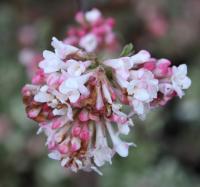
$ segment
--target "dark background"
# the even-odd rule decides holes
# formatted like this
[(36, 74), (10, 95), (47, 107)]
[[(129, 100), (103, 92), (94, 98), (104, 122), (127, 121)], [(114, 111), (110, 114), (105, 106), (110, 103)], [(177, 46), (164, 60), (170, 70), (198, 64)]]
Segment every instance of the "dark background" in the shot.
[[(0, 7), (0, 187), (62, 187), (66, 186), (73, 187), (122, 187), (191, 187), (200, 187), (200, 83), (200, 0), (194, 0), (89, 0), (85, 1), (65, 0), (50, 1), (46, 0), (0, 0)], [(18, 55), (22, 47), (19, 42), (18, 36), (21, 26), (30, 25), (35, 28), (37, 38), (33, 47), (39, 51), (49, 48), (50, 40), (52, 36), (64, 38), (68, 26), (73, 23), (74, 16), (78, 9), (86, 10), (96, 6), (107, 16), (113, 16), (117, 22), (116, 30), (120, 39), (123, 44), (133, 42), (136, 51), (147, 48), (156, 58), (167, 57), (175, 64), (186, 63), (189, 69), (189, 75), (192, 80), (192, 86), (181, 101), (177, 98), (170, 102), (166, 107), (150, 112), (145, 121), (135, 120), (135, 126), (128, 139), (133, 140), (139, 146), (131, 149), (129, 157), (125, 159), (115, 156), (112, 166), (108, 165), (102, 168), (104, 176), (100, 178), (97, 174), (80, 172), (76, 175), (62, 169), (58, 162), (48, 159), (43, 135), (36, 136), (37, 125), (26, 118), (21, 98), (20, 91), (23, 85), (29, 81), (24, 66), (18, 61)]]

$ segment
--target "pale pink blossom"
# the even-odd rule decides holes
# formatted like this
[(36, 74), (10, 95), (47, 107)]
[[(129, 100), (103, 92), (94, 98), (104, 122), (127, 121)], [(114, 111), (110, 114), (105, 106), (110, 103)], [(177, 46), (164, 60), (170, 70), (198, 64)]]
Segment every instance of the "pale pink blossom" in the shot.
[(46, 86), (42, 86), (44, 87), (41, 87), (39, 92), (34, 96), (34, 100), (37, 102), (44, 103), (52, 101), (54, 97), (49, 93), (47, 93), (48, 89), (48, 87)]
[(130, 73), (130, 81), (127, 88), (127, 91), (129, 95), (134, 95), (133, 97), (141, 101), (148, 102), (152, 101), (153, 99), (157, 97), (158, 87), (158, 80), (154, 78), (154, 77), (153, 73), (147, 70), (143, 69), (138, 69), (140, 70), (132, 70)]
[(82, 94), (86, 96), (90, 95), (89, 94), (89, 91), (85, 85), (86, 82), (88, 81), (89, 77), (92, 74), (88, 73), (90, 74), (82, 75), (83, 76), (69, 78), (62, 83), (59, 88), (59, 91), (63, 94), (64, 94), (68, 97), (69, 97), (70, 102), (74, 103), (75, 102), (78, 100), (81, 95)]
[(189, 88), (191, 84), (191, 80), (187, 77), (187, 66), (184, 64), (181, 65), (177, 67), (173, 66), (172, 69), (172, 78), (171, 76), (172, 85), (178, 96), (181, 97), (185, 94), (184, 93), (182, 90), (187, 89)]
[(58, 71), (62, 69), (64, 65), (64, 62), (54, 53), (50, 51), (45, 50), (43, 53), (44, 60), (39, 63), (39, 66), (42, 70), (43, 68), (44, 73), (52, 73)]
[[(112, 159), (116, 153), (122, 157), (127, 157), (131, 146), (136, 146), (131, 142), (127, 142), (121, 139), (119, 135), (128, 135), (133, 127), (132, 115), (136, 115), (143, 119), (149, 110), (157, 106), (163, 106), (176, 95), (182, 96), (182, 89), (186, 89), (190, 86), (191, 80), (186, 76), (187, 72), (186, 64), (178, 67), (170, 67), (171, 62), (166, 59), (162, 59), (158, 60), (150, 56), (149, 52), (143, 50), (134, 55), (116, 59), (100, 60), (92, 54), (75, 47), (67, 45), (54, 38), (52, 44), (54, 48), (55, 52), (47, 51), (44, 52), (44, 58), (39, 64), (39, 70), (33, 78), (32, 84), (25, 85), (22, 91), (23, 99), (28, 117), (39, 123), (39, 128), (38, 133), (44, 132), (47, 138), (46, 143), (49, 152), (48, 156), (52, 159), (60, 161), (61, 166), (68, 168), (72, 171), (76, 172), (80, 170), (89, 171), (93, 170), (102, 175), (98, 168), (108, 163), (112, 164)], [(79, 14), (80, 21), (84, 21)], [(131, 110), (124, 110), (124, 106)]]
[(69, 75), (74, 76), (79, 76), (83, 73), (84, 73), (86, 69), (91, 63), (91, 61), (86, 61), (82, 62), (82, 61), (80, 62), (79, 60), (79, 62), (75, 60), (68, 60), (66, 65), (67, 73), (68, 71)]
[(113, 30), (115, 25), (115, 20), (112, 18), (104, 18), (104, 17), (101, 12), (97, 9), (93, 9), (84, 13), (82, 12), (78, 12), (75, 17), (75, 19), (79, 25), (77, 26), (71, 26), (67, 32), (67, 36), (64, 41), (65, 43), (73, 45), (82, 48), (88, 52), (92, 52), (108, 50), (111, 52), (112, 51), (117, 51), (119, 47), (119, 44), (117, 36)]
[(115, 151), (122, 157), (127, 157), (128, 155), (129, 146), (133, 146), (134, 144), (132, 143), (124, 142), (120, 139), (118, 134), (115, 132), (114, 131), (114, 130), (110, 123), (108, 122), (106, 122), (106, 126), (107, 128), (112, 141), (114, 150)]
[(136, 67), (140, 64), (142, 64), (150, 59), (150, 55), (149, 52), (145, 51), (146, 50), (141, 50), (141, 51), (134, 55), (130, 57), (123, 57), (121, 58), (108, 60), (104, 61), (104, 64), (108, 66), (113, 68), (116, 72), (116, 77), (118, 82), (122, 87), (126, 87), (127, 85), (127, 84), (126, 80), (129, 78), (130, 74), (130, 70), (135, 67)]
[(130, 73), (130, 81), (127, 87), (127, 91), (129, 95), (131, 98), (134, 110), (137, 114), (141, 115), (145, 115), (145, 111), (148, 111), (148, 105), (153, 99), (157, 98), (158, 86), (158, 80), (154, 78), (154, 74), (149, 71), (144, 69), (140, 69), (138, 70), (132, 70)]
[(78, 52), (79, 50), (79, 49), (73, 46), (65, 44), (61, 41), (57, 40), (54, 36), (52, 39), (52, 41), (51, 45), (54, 47), (56, 56), (61, 59), (65, 59), (67, 56)]
[(94, 161), (97, 166), (100, 167), (104, 165), (106, 161), (112, 164), (112, 158), (114, 154), (113, 150), (108, 146), (108, 144), (105, 132), (105, 126), (103, 126), (103, 124), (99, 122), (100, 123), (96, 123), (96, 134), (97, 132), (96, 139), (96, 146), (94, 150), (92, 150), (92, 154), (94, 155)]
[(86, 50), (87, 52), (91, 52), (95, 51), (98, 45), (98, 40), (97, 38), (94, 34), (90, 33), (92, 34), (88, 34), (81, 38), (80, 41), (79, 46)]
[(92, 9), (92, 10), (85, 13), (85, 17), (88, 22), (93, 23), (94, 23), (101, 19), (102, 16), (101, 12), (97, 9)]

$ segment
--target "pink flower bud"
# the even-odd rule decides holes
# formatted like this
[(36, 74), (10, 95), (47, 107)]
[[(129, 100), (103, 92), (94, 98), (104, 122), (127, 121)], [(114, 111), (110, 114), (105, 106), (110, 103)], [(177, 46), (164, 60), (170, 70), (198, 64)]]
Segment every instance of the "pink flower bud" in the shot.
[(115, 114), (112, 114), (112, 115), (109, 119), (114, 122), (122, 124), (124, 124), (127, 120), (125, 117), (119, 116)]
[(60, 119), (57, 119), (53, 121), (52, 126), (53, 129), (56, 129), (60, 127), (62, 123)]
[(76, 144), (72, 144), (70, 150), (72, 152), (76, 152), (79, 148)]
[(79, 136), (80, 132), (81, 132), (81, 128), (79, 127), (74, 127), (72, 130), (72, 135), (76, 137)]
[(99, 121), (100, 119), (98, 115), (96, 114), (97, 115), (90, 113), (89, 112), (89, 116), (90, 120), (95, 121)]
[(89, 131), (87, 131), (83, 130), (80, 134), (80, 138), (84, 141), (88, 141), (90, 137)]
[(23, 87), (21, 92), (23, 96), (27, 96), (25, 97), (31, 96), (31, 92), (28, 87), (25, 86)]
[(51, 109), (47, 104), (43, 104), (42, 106), (42, 110), (46, 112), (50, 112), (51, 110)]
[(41, 110), (41, 108), (35, 108), (37, 109), (33, 109), (28, 112), (28, 116), (29, 118), (33, 118), (37, 117)]
[(83, 30), (79, 30), (78, 29), (77, 34), (79, 37), (82, 37), (87, 33)]
[(90, 135), (89, 130), (87, 125), (85, 124), (82, 129), (80, 134), (80, 138), (84, 141), (88, 141), (90, 137)]
[(156, 66), (154, 61), (149, 61), (151, 62), (147, 62), (144, 64), (144, 68), (150, 71), (153, 71), (154, 70)]
[(67, 145), (63, 144), (62, 144), (58, 146), (58, 151), (59, 149), (60, 153), (65, 154), (67, 154), (69, 149), (68, 149)]
[(89, 115), (87, 110), (82, 110), (79, 114), (79, 119), (81, 122), (85, 122), (89, 120)]
[(84, 14), (82, 12), (78, 12), (75, 17), (75, 19), (78, 23), (83, 24), (85, 23)]
[(106, 30), (107, 29), (103, 26), (101, 27), (97, 27), (93, 28), (92, 32), (96, 35), (99, 36), (101, 36), (105, 34)]
[(161, 59), (157, 61), (156, 67), (154, 71), (155, 76), (159, 78), (160, 77), (165, 77), (169, 76), (169, 75), (171, 71), (170, 69), (172, 68), (168, 67), (172, 64), (171, 63), (169, 60), (165, 59)]
[(53, 150), (54, 149), (56, 145), (54, 141), (50, 141), (48, 144), (48, 150)]
[(112, 18), (108, 18), (106, 21), (106, 25), (107, 24), (112, 28), (116, 25), (116, 21)]

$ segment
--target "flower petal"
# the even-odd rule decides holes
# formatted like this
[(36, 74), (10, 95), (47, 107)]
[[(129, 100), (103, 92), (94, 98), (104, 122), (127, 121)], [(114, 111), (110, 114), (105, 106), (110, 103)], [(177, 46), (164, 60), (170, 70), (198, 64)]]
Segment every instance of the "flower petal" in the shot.
[(48, 154), (49, 159), (50, 158), (54, 160), (61, 160), (61, 155), (58, 151), (54, 151)]
[(37, 102), (45, 103), (46, 102), (52, 101), (54, 97), (51, 95), (45, 92), (41, 92), (37, 93), (34, 97), (34, 100)]

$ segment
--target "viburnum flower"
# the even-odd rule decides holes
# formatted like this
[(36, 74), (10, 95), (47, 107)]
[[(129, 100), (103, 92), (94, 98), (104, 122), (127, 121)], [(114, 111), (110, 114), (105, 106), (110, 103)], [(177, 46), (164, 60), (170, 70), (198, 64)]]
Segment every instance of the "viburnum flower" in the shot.
[(114, 32), (113, 30), (115, 25), (115, 20), (112, 18), (104, 18), (102, 14), (99, 10), (94, 8), (94, 9), (84, 13), (85, 12), (78, 12), (75, 17), (76, 21), (79, 25), (70, 27), (67, 33), (67, 37), (64, 41), (65, 43), (73, 45), (82, 48), (88, 52), (95, 52), (103, 50), (116, 51), (119, 47), (117, 36)]
[[(63, 49), (64, 45), (60, 44), (56, 41), (52, 41), (52, 45), (57, 48), (60, 48), (60, 50), (56, 49), (55, 53), (56, 55), (49, 51), (44, 51), (43, 55), (39, 53), (34, 49), (33, 45), (37, 38), (37, 33), (36, 29), (32, 26), (25, 26), (20, 30), (18, 38), (19, 38), (19, 42), (23, 47), (19, 53), (19, 59), (20, 63), (24, 65), (26, 69), (28, 77), (31, 79), (38, 69), (38, 64), (44, 56), (44, 62), (39, 64), (44, 67), (45, 65), (49, 66), (45, 68), (45, 74), (49, 71), (54, 71), (55, 68), (61, 68), (62, 65), (60, 61), (55, 58), (59, 58), (58, 57), (62, 59), (65, 58), (62, 54), (66, 55), (65, 52), (76, 50), (75, 46), (83, 49), (88, 52), (101, 52), (107, 50), (110, 52), (116, 52), (119, 48), (119, 43), (118, 38), (114, 31), (115, 21), (113, 18), (104, 18), (101, 12), (97, 9), (93, 9), (85, 13), (83, 12), (78, 12), (75, 17), (75, 19), (79, 26), (70, 26), (67, 32), (67, 37), (63, 39), (65, 44), (70, 44), (70, 49)], [(70, 66), (71, 69), (78, 68), (77, 66), (81, 65), (80, 69), (77, 72), (84, 68), (82, 63), (73, 63), (73, 66)], [(51, 63), (46, 63), (50, 58)]]
[[(152, 58), (149, 52), (143, 50), (134, 55), (122, 54), (127, 56), (116, 59), (100, 60), (96, 56), (76, 47), (66, 44), (53, 37), (52, 44), (55, 52), (47, 51), (43, 51), (43, 59), (39, 64), (39, 70), (33, 78), (31, 84), (25, 85), (22, 91), (23, 99), (28, 117), (39, 123), (39, 129), (38, 133), (43, 132), (46, 134), (47, 138), (46, 144), (48, 148), (50, 158), (60, 161), (62, 166), (70, 169), (75, 172), (81, 169), (87, 171), (94, 170), (101, 174), (98, 168), (102, 166), (106, 163), (112, 163), (112, 158), (116, 153), (122, 157), (128, 157), (129, 146), (135, 146), (135, 144), (121, 140), (120, 135), (128, 135), (130, 128), (133, 124), (130, 116), (135, 115), (144, 118), (147, 111), (157, 106), (163, 105), (177, 94), (180, 98), (183, 94), (183, 89), (189, 88), (191, 82), (187, 75), (187, 69), (186, 65), (175, 66), (171, 67), (171, 62), (165, 58), (159, 60)], [(129, 114), (124, 111), (123, 106), (130, 106), (130, 110)], [(91, 22), (95, 22), (94, 17)], [(98, 17), (97, 11), (95, 16)]]
[(179, 97), (182, 97), (184, 94), (182, 90), (183, 89), (188, 89), (191, 83), (191, 80), (186, 76), (187, 74), (187, 66), (184, 64), (183, 64), (178, 67), (173, 67), (172, 70), (173, 76), (172, 74), (171, 82), (172, 80), (172, 85), (174, 89)]
[(110, 59), (103, 62), (106, 66), (112, 67), (113, 71), (113, 76), (122, 91), (126, 96), (125, 102), (132, 106), (133, 109), (132, 114), (136, 114), (143, 118), (150, 109), (156, 106), (163, 105), (172, 98), (177, 95), (181, 98), (184, 94), (183, 90), (189, 88), (191, 84), (191, 80), (187, 76), (187, 67), (184, 63), (178, 67), (170, 67), (171, 63), (168, 59), (158, 59), (152, 58), (149, 52), (143, 50), (132, 56), (128, 57), (124, 57), (116, 59)]

